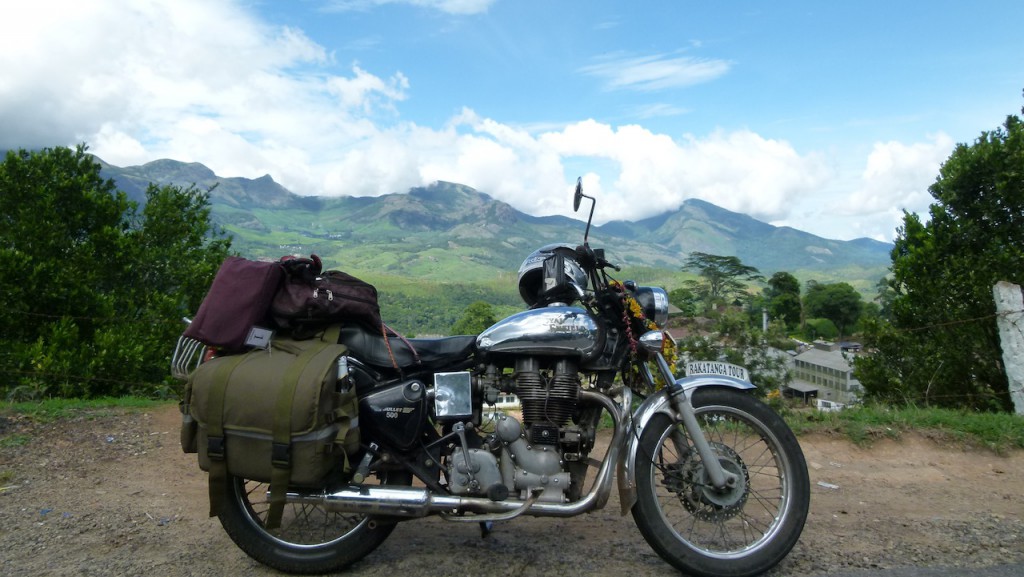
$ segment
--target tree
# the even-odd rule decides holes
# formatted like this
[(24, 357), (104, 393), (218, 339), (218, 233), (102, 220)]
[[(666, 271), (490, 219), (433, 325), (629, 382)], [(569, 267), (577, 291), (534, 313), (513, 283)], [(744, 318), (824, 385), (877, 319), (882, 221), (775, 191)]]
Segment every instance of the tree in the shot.
[(873, 301), (878, 304), (878, 316), (887, 320), (891, 320), (892, 310), (892, 304), (895, 297), (895, 292), (890, 284), (890, 279), (882, 276), (876, 284), (876, 294)]
[(767, 282), (767, 286), (764, 292), (768, 297), (774, 297), (785, 294), (800, 294), (800, 284), (798, 279), (790, 273), (782, 271), (783, 272), (776, 272)]
[(929, 208), (927, 223), (916, 214), (905, 213), (892, 250), (892, 323), (878, 322), (871, 324), (868, 341), (879, 353), (856, 363), (857, 374), (869, 395), (945, 406), (1011, 409), (1007, 379), (1003, 369), (991, 287), (999, 280), (1022, 284), (1024, 280), (1024, 128), (1018, 116), (1009, 116), (1001, 128), (984, 133), (971, 145), (959, 144), (941, 168), (937, 181), (928, 189), (936, 201)]
[(767, 286), (764, 290), (764, 295), (767, 300), (767, 305), (770, 316), (774, 319), (781, 319), (789, 329), (796, 328), (800, 324), (802, 313), (800, 294), (800, 284), (798, 279), (788, 272), (776, 272), (767, 282)]
[(483, 301), (476, 301), (469, 305), (463, 315), (451, 328), (451, 334), (457, 335), (470, 334), (477, 334), (496, 323), (491, 305)]
[(150, 186), (143, 211), (100, 175), (100, 167), (82, 145), (73, 150), (66, 148), (8, 152), (0, 166), (0, 345), (6, 354), (0, 357), (1, 391), (11, 398), (153, 394), (167, 376), (170, 351), (182, 326), (179, 318), (196, 310), (217, 267), (226, 255), (231, 242), (209, 226), (208, 195), (189, 189)]
[(686, 316), (693, 316), (697, 314), (697, 309), (698, 297), (689, 289), (680, 287), (668, 292), (668, 297), (670, 304), (678, 308)]
[(0, 338), (32, 341), (38, 336), (40, 325), (63, 316), (80, 317), (85, 330), (91, 330), (91, 322), (84, 318), (104, 318), (112, 315), (110, 266), (97, 265), (97, 255), (104, 259), (121, 254), (126, 226), (122, 217), (131, 205), (125, 195), (116, 191), (112, 181), (103, 181), (98, 167), (80, 146), (76, 151), (60, 148), (39, 152), (9, 151), (0, 167), (0, 294), (4, 304), (0, 309)]
[(821, 284), (815, 283), (810, 285), (804, 298), (803, 304), (805, 315), (810, 318), (821, 318), (830, 320), (835, 326), (841, 336), (849, 334), (849, 330), (854, 326), (859, 319), (863, 308), (863, 301), (861, 296), (852, 285), (844, 282), (839, 283)]
[(211, 224), (210, 193), (199, 190), (193, 186), (186, 188), (171, 185), (160, 187), (150, 184), (146, 192), (146, 202), (140, 218), (132, 212), (133, 223), (127, 239), (134, 249), (133, 260), (141, 264), (142, 268), (130, 271), (131, 278), (121, 286), (138, 286), (149, 292), (154, 287), (165, 287), (165, 291), (152, 295), (163, 300), (172, 308), (168, 313), (176, 312), (186, 314), (192, 313), (205, 295), (212, 279), (224, 259), (229, 253), (231, 241), (222, 229)]
[(763, 280), (757, 268), (743, 264), (738, 257), (714, 255), (700, 252), (691, 252), (682, 269), (696, 272), (701, 278), (697, 281), (685, 281), (686, 286), (705, 303), (705, 310), (710, 310), (717, 306), (745, 296), (747, 287), (744, 281)]
[(815, 340), (819, 339), (830, 340), (834, 339), (840, 335), (840, 331), (831, 319), (823, 318), (809, 318), (804, 322), (805, 327), (804, 331), (811, 340)]

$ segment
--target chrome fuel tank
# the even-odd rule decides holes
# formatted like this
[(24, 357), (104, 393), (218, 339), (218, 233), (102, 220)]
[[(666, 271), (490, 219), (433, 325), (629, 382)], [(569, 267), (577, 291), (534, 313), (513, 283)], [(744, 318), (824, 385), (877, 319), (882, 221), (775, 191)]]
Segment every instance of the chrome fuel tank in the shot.
[(521, 312), (500, 321), (484, 331), (477, 338), (477, 346), (479, 350), (490, 353), (504, 353), (555, 356), (577, 355), (585, 360), (600, 352), (603, 334), (599, 326), (585, 309), (566, 306), (554, 306)]

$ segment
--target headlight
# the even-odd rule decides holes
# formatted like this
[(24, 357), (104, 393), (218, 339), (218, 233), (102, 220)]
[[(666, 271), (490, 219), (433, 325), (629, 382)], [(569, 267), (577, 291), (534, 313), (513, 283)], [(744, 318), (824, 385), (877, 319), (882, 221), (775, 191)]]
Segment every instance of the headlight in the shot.
[(669, 303), (667, 292), (663, 289), (659, 287), (651, 287), (641, 286), (636, 288), (636, 299), (641, 306), (644, 313), (645, 317), (655, 322), (658, 326), (663, 328), (668, 321)]

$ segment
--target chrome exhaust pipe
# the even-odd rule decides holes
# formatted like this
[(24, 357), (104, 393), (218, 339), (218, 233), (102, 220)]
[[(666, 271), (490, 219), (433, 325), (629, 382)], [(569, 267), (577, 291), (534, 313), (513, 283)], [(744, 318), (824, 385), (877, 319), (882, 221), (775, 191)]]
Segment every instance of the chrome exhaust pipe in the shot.
[(325, 495), (289, 493), (286, 498), (288, 502), (323, 506), (331, 511), (367, 515), (415, 518), (436, 514), (451, 515), (470, 513), (481, 515), (501, 515), (504, 519), (524, 514), (541, 517), (570, 517), (604, 506), (611, 491), (612, 472), (619, 460), (625, 431), (626, 413), (604, 394), (582, 391), (581, 398), (601, 405), (612, 414), (615, 425), (613, 437), (592, 488), (584, 498), (572, 503), (559, 503), (514, 499), (494, 501), (484, 497), (466, 497), (435, 493), (425, 488), (400, 486), (353, 486)]
[(292, 502), (324, 506), (330, 511), (348, 513), (383, 516), (394, 516), (414, 518), (461, 508), (461, 497), (436, 494), (424, 488), (391, 486), (352, 486), (327, 495), (288, 494), (286, 500)]

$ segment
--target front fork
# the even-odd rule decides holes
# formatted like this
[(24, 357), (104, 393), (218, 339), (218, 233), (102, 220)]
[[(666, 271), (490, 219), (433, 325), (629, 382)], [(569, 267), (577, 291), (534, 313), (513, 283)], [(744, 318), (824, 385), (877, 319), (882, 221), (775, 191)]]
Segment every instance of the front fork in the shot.
[[(667, 385), (669, 403), (678, 419), (682, 421), (690, 441), (700, 456), (705, 471), (713, 487), (719, 491), (734, 487), (739, 479), (735, 474), (723, 469), (717, 455), (711, 447), (704, 435), (696, 418), (694, 409), (688, 394), (675, 378), (670, 367), (662, 354), (658, 353), (655, 358), (663, 380)], [(673, 433), (673, 441), (680, 447), (686, 447), (686, 437), (676, 428)]]
[[(671, 438), (681, 451), (692, 445), (699, 455), (709, 480), (716, 490), (725, 491), (737, 484), (738, 478), (735, 474), (723, 469), (717, 455), (706, 438), (697, 420), (691, 400), (692, 391), (705, 386), (728, 387), (743, 390), (749, 390), (755, 388), (751, 383), (726, 376), (700, 376), (676, 378), (663, 355), (655, 353), (654, 358), (663, 381), (666, 386), (646, 399), (634, 413), (631, 425), (634, 429), (629, 436), (628, 446), (623, 455), (619, 477), (620, 500), (623, 515), (630, 510), (636, 499), (636, 471), (640, 437), (645, 427), (656, 414), (664, 413), (674, 420), (682, 422), (685, 432), (675, 428)], [(639, 366), (645, 379), (653, 385), (654, 379), (648, 367), (644, 364)]]

